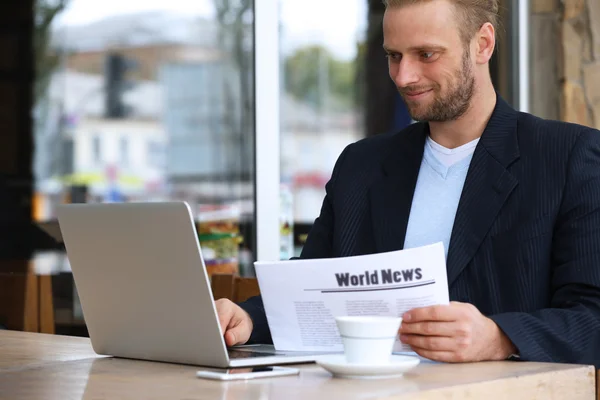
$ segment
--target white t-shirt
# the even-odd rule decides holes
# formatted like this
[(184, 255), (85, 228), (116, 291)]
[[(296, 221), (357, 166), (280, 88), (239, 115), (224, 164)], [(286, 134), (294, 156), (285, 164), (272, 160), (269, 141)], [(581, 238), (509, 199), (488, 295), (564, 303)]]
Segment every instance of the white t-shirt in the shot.
[(452, 149), (447, 148), (439, 144), (433, 140), (428, 135), (427, 142), (433, 152), (434, 155), (444, 166), (449, 167), (469, 156), (473, 154), (479, 140), (479, 138), (476, 139), (456, 148)]

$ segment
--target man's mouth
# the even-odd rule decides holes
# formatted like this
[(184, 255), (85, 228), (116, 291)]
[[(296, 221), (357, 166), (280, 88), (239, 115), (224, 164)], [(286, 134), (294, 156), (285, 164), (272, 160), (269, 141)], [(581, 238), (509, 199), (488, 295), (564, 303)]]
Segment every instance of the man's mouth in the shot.
[(427, 93), (428, 93), (433, 89), (426, 89), (428, 90), (423, 90), (404, 92), (404, 94), (405, 96), (411, 98), (416, 98), (421, 96)]

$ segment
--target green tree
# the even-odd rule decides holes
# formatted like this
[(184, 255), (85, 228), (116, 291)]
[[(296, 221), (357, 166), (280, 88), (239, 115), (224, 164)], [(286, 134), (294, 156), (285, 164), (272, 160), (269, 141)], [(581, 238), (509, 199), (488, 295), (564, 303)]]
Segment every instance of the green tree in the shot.
[(365, 68), (367, 48), (367, 44), (365, 41), (357, 43), (357, 55), (355, 61), (355, 77), (354, 75), (355, 83), (354, 99), (356, 107), (362, 110), (364, 106), (365, 102), (366, 90), (366, 83)]
[(66, 8), (68, 0), (35, 0), (35, 22), (33, 35), (35, 64), (35, 78), (34, 98), (36, 103), (45, 97), (52, 75), (60, 62), (60, 54), (55, 50), (50, 48), (51, 42), (51, 26), (56, 16)]
[[(35, 80), (33, 90), (33, 105), (35, 112), (34, 126), (36, 155), (34, 156), (36, 161), (34, 166), (36, 178), (42, 180), (50, 177), (60, 171), (66, 157), (63, 140), (50, 140), (42, 133), (48, 133), (48, 129), (54, 133), (60, 133), (60, 124), (57, 120), (55, 128), (48, 127), (51, 107), (48, 94), (48, 90), (53, 75), (60, 66), (62, 56), (59, 50), (52, 47), (52, 24), (57, 16), (66, 8), (70, 0), (34, 0), (34, 25), (33, 36)], [(40, 158), (40, 154), (45, 154), (45, 157)]]
[(316, 45), (300, 48), (284, 60), (284, 80), (285, 90), (297, 99), (318, 108), (348, 109), (355, 103), (356, 93), (356, 60), (343, 61), (336, 58), (324, 47)]
[[(223, 116), (241, 150), (239, 157), (230, 157), (232, 163), (238, 163), (234, 169), (248, 171), (242, 178), (246, 180), (252, 180), (252, 173), (247, 169), (253, 164), (249, 152), (245, 150), (253, 148), (253, 136), (252, 131), (254, 124), (254, 98), (252, 74), (254, 61), (253, 56), (253, 43), (250, 39), (252, 38), (253, 0), (213, 0), (216, 13), (216, 18), (219, 25), (218, 41), (220, 49), (232, 59), (234, 65), (238, 72), (238, 78), (226, 81), (223, 95), (231, 109), (239, 109), (240, 113), (239, 117), (232, 113), (228, 113)], [(239, 95), (236, 94), (235, 86), (239, 87)]]

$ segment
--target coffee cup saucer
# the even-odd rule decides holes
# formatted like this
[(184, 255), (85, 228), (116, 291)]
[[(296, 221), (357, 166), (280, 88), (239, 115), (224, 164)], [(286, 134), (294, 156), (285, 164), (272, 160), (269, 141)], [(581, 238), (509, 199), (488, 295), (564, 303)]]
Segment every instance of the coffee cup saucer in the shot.
[(350, 379), (380, 379), (400, 377), (406, 372), (417, 366), (421, 362), (418, 357), (403, 355), (391, 355), (389, 363), (377, 364), (371, 364), (349, 363), (344, 354), (333, 354), (317, 357), (316, 363), (329, 372), (335, 377)]

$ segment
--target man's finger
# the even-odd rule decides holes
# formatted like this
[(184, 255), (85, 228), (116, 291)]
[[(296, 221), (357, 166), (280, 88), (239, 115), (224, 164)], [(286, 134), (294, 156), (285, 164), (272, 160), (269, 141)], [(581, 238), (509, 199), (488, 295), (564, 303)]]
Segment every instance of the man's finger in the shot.
[(455, 305), (436, 305), (433, 306), (418, 308), (406, 312), (402, 317), (404, 321), (411, 323), (425, 321), (445, 321), (449, 322), (457, 320), (460, 313), (459, 307)]
[(215, 302), (215, 306), (218, 316), (220, 325), (225, 341), (228, 346), (232, 346), (238, 344), (244, 344), (249, 340), (253, 327), (253, 326), (250, 316), (242, 309), (237, 305), (230, 301), (225, 299), (220, 299)]
[(216, 300), (215, 305), (222, 333), (226, 333), (227, 329), (231, 322), (231, 320), (234, 315), (234, 310), (226, 301)]
[(455, 323), (451, 322), (441, 322), (429, 321), (410, 323), (403, 322), (399, 331), (400, 334), (412, 334), (428, 336), (444, 336), (449, 337), (454, 336), (457, 332), (457, 327)]
[(226, 332), (225, 340), (228, 346), (231, 346), (245, 343), (249, 340), (250, 332), (249, 327), (244, 325), (245, 324), (241, 323), (231, 328)]
[(234, 331), (232, 330), (230, 330), (225, 333), (224, 338), (227, 346), (233, 346), (239, 343), (237, 339)]
[(450, 337), (436, 336), (427, 336), (415, 335), (409, 334), (411, 335), (401, 335), (400, 340), (404, 343), (414, 347), (426, 350), (435, 351), (452, 351), (456, 350), (456, 343), (454, 339)]
[(419, 355), (430, 360), (435, 361), (451, 363), (463, 362), (467, 360), (459, 360), (460, 357), (456, 353), (447, 351), (435, 351), (414, 347), (413, 350)]

